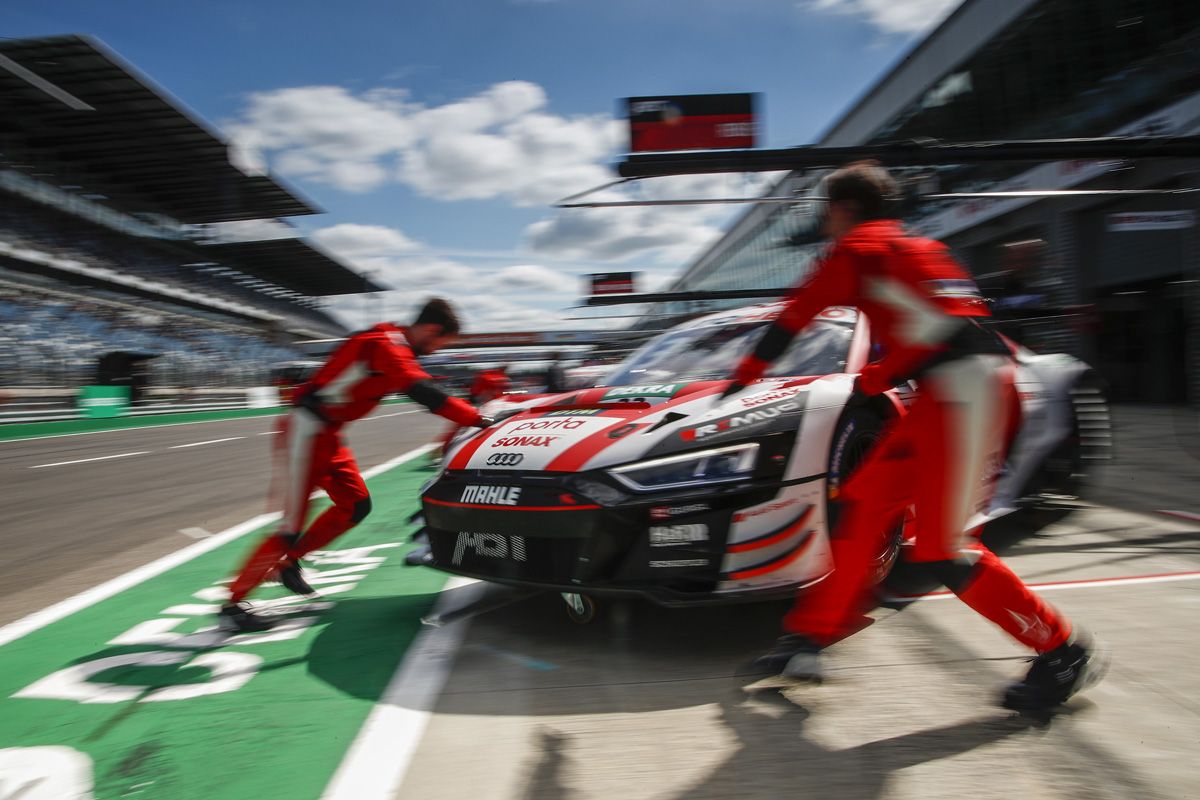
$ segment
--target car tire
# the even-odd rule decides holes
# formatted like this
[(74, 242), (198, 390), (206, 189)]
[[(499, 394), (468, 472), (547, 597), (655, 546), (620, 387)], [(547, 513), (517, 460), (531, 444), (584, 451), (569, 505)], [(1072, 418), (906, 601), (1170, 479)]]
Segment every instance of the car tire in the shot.
[(1035, 475), (1022, 494), (1027, 497), (1066, 497), (1083, 498), (1103, 464), (1111, 459), (1112, 445), (1112, 428), (1108, 402), (1103, 382), (1095, 373), (1087, 372), (1071, 387), (1067, 401), (1070, 405), (1071, 432), (1047, 459), (1039, 474)]
[[(884, 417), (869, 407), (849, 408), (842, 416), (835, 430), (830, 449), (826, 487), (826, 512), (827, 528), (832, 534), (839, 520), (841, 509), (838, 494), (845, 481), (861, 463), (868, 452), (880, 439), (886, 422)], [(904, 523), (902, 518), (887, 534), (878, 553), (873, 557), (873, 583), (882, 583), (890, 573), (898, 558), (903, 537)]]

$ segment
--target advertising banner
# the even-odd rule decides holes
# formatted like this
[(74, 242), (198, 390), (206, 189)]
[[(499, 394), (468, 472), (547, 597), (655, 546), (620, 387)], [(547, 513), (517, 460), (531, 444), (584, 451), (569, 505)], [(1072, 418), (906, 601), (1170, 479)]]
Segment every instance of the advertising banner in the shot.
[(635, 291), (635, 273), (631, 272), (596, 273), (590, 276), (591, 286), (591, 295), (631, 294)]
[(130, 401), (130, 386), (83, 386), (77, 399), (77, 406), (85, 418), (109, 418), (121, 416), (128, 408)]
[(1115, 232), (1130, 231), (1173, 230), (1189, 228), (1195, 226), (1195, 213), (1190, 210), (1178, 210), (1176, 211), (1150, 211), (1111, 213), (1107, 215), (1106, 222), (1107, 230)]
[(623, 102), (630, 125), (630, 152), (751, 148), (756, 144), (758, 123), (755, 110), (758, 95), (751, 93), (732, 94), (686, 95), (625, 98)]

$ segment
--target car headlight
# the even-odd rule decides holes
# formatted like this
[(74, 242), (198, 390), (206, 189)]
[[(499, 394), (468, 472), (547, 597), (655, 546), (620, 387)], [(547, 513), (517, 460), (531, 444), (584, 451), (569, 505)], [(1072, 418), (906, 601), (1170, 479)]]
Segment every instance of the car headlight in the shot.
[(611, 476), (635, 491), (650, 491), (671, 488), (677, 488), (740, 480), (751, 476), (756, 465), (759, 443), (746, 443), (726, 447), (694, 452), (642, 462), (609, 470)]

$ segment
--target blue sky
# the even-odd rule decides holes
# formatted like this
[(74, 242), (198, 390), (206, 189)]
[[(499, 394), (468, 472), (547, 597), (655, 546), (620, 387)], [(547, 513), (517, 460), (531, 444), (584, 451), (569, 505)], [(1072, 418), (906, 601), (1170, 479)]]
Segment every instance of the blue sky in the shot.
[[(949, 10), (958, 0), (341, 0), (282, 0), (179, 2), (160, 0), (6, 0), (1, 36), (17, 37), (80, 32), (98, 37), (239, 145), (239, 158), (283, 178), (328, 212), (294, 222), (302, 233), (395, 287), (368, 313), (403, 318), (422, 297), (439, 293), (460, 303), (473, 330), (592, 326), (566, 319), (589, 271), (641, 270), (648, 288), (660, 287), (718, 236), (731, 211), (713, 207), (554, 212), (552, 200), (604, 181), (623, 143), (623, 125), (614, 119), (617, 98), (633, 95), (754, 91), (763, 93), (764, 146), (809, 143)], [(656, 182), (645, 189), (649, 197), (703, 192), (738, 193), (755, 189), (740, 178), (704, 177)], [(331, 306), (356, 325), (366, 321), (361, 300), (345, 297)]]

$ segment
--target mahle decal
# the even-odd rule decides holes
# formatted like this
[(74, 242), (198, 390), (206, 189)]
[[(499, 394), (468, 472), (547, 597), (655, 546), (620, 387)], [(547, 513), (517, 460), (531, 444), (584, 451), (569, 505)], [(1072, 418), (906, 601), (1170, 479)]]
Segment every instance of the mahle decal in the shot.
[(522, 491), (521, 487), (510, 486), (466, 485), (459, 501), (466, 503), (515, 506), (518, 502)]

